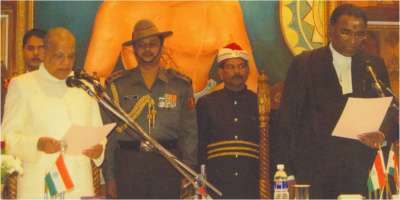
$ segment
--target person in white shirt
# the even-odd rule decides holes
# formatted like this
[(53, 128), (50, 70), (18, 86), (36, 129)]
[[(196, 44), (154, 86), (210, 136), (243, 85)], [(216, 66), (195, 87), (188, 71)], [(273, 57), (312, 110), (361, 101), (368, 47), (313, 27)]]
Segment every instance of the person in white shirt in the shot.
[[(23, 174), (18, 176), (18, 188), (17, 199), (43, 199), (45, 190), (44, 178), (46, 174), (54, 164), (60, 153), (60, 140), (72, 124), (95, 127), (103, 124), (97, 102), (79, 88), (69, 88), (66, 84), (66, 79), (71, 73), (75, 60), (75, 38), (69, 31), (63, 28), (55, 28), (48, 31), (44, 39), (44, 62), (40, 64), (39, 70), (16, 77), (11, 80), (6, 98), (4, 118), (1, 129), (8, 143), (8, 153), (18, 157), (22, 160)], [(64, 158), (66, 165), (75, 187), (65, 192), (65, 198), (81, 198), (81, 196), (93, 196), (94, 194), (91, 160), (98, 166), (103, 162), (106, 138), (101, 143), (83, 151), (81, 155), (74, 156), (66, 154)]]

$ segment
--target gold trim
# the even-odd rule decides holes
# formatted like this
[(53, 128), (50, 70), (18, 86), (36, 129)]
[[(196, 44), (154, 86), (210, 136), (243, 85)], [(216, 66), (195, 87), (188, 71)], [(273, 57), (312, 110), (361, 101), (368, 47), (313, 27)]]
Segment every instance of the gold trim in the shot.
[(259, 153), (259, 150), (254, 149), (247, 147), (225, 147), (221, 148), (218, 148), (211, 150), (206, 153), (211, 154), (218, 151), (222, 151), (237, 150), (241, 150), (250, 151), (254, 152)]
[(34, 6), (34, 1), (32, 0), (30, 0), (27, 2), (28, 6), (28, 14), (27, 18), (28, 22), (28, 30), (32, 29), (35, 26), (33, 26)]
[(25, 68), (25, 64), (23, 58), (22, 46), (24, 34), (29, 30), (33, 28), (33, 0), (28, 0), (30, 1), (17, 1), (16, 26), (16, 45), (15, 49), (16, 53), (16, 65), (14, 70), (19, 74), (21, 74), (25, 73), (26, 69)]
[(120, 106), (119, 98), (118, 93), (116, 87), (114, 83), (111, 83), (110, 88), (111, 86), (112, 95), (114, 99), (115, 104), (118, 106)]
[[(146, 95), (142, 97), (141, 97), (129, 114), (128, 113), (129, 117), (133, 120), (137, 120), (136, 119), (143, 110), (145, 106), (149, 104), (149, 107), (154, 106), (154, 101), (151, 97), (150, 95)], [(150, 111), (149, 112), (150, 114)]]
[(207, 149), (208, 148), (215, 146), (227, 144), (238, 144), (236, 143), (242, 144), (253, 145), (251, 146), (259, 147), (259, 145), (251, 142), (240, 140), (231, 140), (229, 141), (223, 141), (214, 143), (207, 145)]
[[(151, 125), (151, 121), (153, 121), (153, 126), (155, 122), (155, 117), (156, 113), (154, 108), (155, 102), (151, 97), (150, 95), (146, 95), (142, 97), (141, 97), (134, 107), (128, 115), (132, 121), (135, 121), (146, 105), (148, 105), (149, 109), (149, 113), (152, 117), (148, 119), (149, 121), (149, 132)], [(111, 86), (111, 90), (114, 100), (114, 101), (119, 107), (120, 103), (117, 89), (114, 83), (111, 83), (110, 88)], [(120, 133), (127, 128), (128, 125), (129, 124), (125, 123), (117, 127), (117, 131)], [(151, 107), (153, 107), (153, 110), (151, 110)]]
[(220, 153), (212, 155), (207, 157), (207, 159), (210, 159), (218, 157), (227, 156), (235, 156), (237, 155), (251, 157), (257, 159), (259, 159), (259, 156), (256, 156), (252, 154), (239, 152), (223, 152), (225, 153)]

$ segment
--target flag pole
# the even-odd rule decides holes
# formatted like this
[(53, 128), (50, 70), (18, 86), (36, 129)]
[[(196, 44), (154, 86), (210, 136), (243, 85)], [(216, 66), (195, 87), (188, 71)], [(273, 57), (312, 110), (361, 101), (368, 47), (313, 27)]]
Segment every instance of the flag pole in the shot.
[[(44, 193), (44, 200), (47, 200), (48, 198), (48, 187), (46, 181), (44, 181), (45, 190)], [(47, 170), (45, 170), (45, 177), (47, 174)]]
[[(66, 141), (65, 140), (61, 140), (61, 154), (64, 158), (64, 154), (66, 146)], [(60, 199), (63, 200), (64, 200), (65, 194), (65, 193), (63, 190), (60, 194)]]
[[(386, 197), (387, 199), (391, 199), (392, 197), (392, 195), (388, 180), (389, 180), (389, 170), (388, 172), (389, 168), (389, 162), (391, 158), (389, 156), (388, 158), (388, 164), (387, 164), (385, 172), (387, 173), (385, 173), (386, 185)], [(391, 144), (391, 148), (390, 149), (389, 154), (390, 156), (390, 151), (394, 150), (393, 149), (393, 144)]]
[[(369, 188), (368, 190), (368, 199), (372, 199), (372, 192), (369, 191)], [(369, 177), (371, 174), (371, 170), (369, 170)]]
[[(384, 188), (386, 187), (381, 187), (383, 188), (379, 188), (380, 195), (379, 199), (382, 200), (383, 196)], [(378, 143), (378, 152), (382, 152), (381, 147), (380, 143), (379, 145)], [(383, 159), (382, 157), (381, 159)], [(385, 169), (384, 171), (386, 171)], [(386, 179), (386, 176), (385, 177)]]
[(383, 195), (385, 187), (383, 187), (379, 189), (380, 191), (380, 198), (378, 199), (382, 200), (383, 199)]

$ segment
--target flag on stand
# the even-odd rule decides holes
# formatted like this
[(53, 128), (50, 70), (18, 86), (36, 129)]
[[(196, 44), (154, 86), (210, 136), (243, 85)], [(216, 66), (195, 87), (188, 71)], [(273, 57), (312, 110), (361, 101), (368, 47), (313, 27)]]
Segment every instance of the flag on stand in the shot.
[(379, 150), (373, 164), (368, 180), (367, 184), (368, 186), (368, 191), (371, 192), (377, 189), (384, 187), (386, 183), (385, 178), (385, 171), (384, 173), (385, 168), (383, 159), (383, 155), (381, 150)]
[(60, 154), (60, 155), (57, 159), (55, 165), (54, 165), (46, 176), (45, 179), (47, 185), (51, 196), (53, 196), (61, 192), (65, 191), (74, 187), (73, 183), (66, 167), (65, 164), (62, 154)]
[(397, 158), (393, 150), (393, 144), (389, 153), (388, 162), (386, 171), (388, 175), (390, 175), (394, 176), (394, 179), (397, 187), (399, 186), (398, 171), (398, 165)]

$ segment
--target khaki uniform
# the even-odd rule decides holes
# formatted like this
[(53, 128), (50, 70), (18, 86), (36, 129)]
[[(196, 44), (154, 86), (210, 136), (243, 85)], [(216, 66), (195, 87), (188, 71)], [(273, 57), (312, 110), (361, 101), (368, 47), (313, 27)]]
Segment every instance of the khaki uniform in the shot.
[[(183, 162), (192, 167), (196, 165), (197, 159), (197, 123), (194, 100), (193, 91), (191, 84), (191, 79), (173, 69), (165, 69), (160, 67), (158, 74), (150, 90), (146, 87), (139, 68), (135, 68), (125, 71), (118, 71), (111, 75), (106, 81), (107, 86), (106, 90), (110, 97), (126, 111), (132, 119), (138, 123), (151, 137), (159, 142), (166, 148), (181, 157)], [(106, 148), (106, 155), (103, 167), (103, 171), (106, 181), (115, 179), (117, 184), (117, 192), (118, 198), (179, 198), (179, 192), (181, 176), (159, 153), (141, 152), (139, 148), (136, 147), (140, 142), (139, 138), (130, 127), (128, 127), (110, 113), (103, 112), (103, 120), (107, 123), (114, 121), (119, 121), (118, 126), (109, 137), (109, 142)], [(117, 166), (118, 157), (124, 154), (124, 159), (120, 160), (123, 166)], [(165, 190), (170, 190), (171, 195), (160, 192)], [(134, 137), (128, 136), (127, 131), (133, 132)], [(166, 188), (167, 184), (169, 188), (174, 185), (174, 189)], [(165, 178), (156, 174), (164, 174)], [(178, 146), (171, 145), (174, 141)], [(136, 177), (145, 175), (142, 179)], [(166, 142), (170, 146), (164, 146)], [(166, 171), (160, 173), (160, 169)], [(170, 175), (174, 177), (172, 182)], [(165, 169), (166, 165), (169, 169)], [(166, 184), (164, 180), (168, 180)]]

